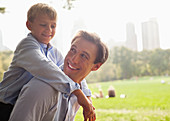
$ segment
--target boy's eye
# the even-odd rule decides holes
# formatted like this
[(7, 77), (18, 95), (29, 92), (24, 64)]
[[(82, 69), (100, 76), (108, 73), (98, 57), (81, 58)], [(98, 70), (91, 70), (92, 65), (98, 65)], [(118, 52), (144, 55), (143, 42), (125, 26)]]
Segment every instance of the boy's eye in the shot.
[(40, 24), (40, 26), (46, 26), (46, 24)]
[(51, 25), (51, 28), (56, 28), (56, 26), (55, 25)]
[(74, 53), (76, 52), (76, 49), (75, 48), (71, 48), (70, 51)]

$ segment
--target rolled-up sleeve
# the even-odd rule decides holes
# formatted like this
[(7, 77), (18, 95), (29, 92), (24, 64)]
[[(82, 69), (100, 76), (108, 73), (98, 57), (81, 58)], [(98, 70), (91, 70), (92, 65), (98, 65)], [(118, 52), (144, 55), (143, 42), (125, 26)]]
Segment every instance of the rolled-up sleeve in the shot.
[(55, 89), (61, 92), (65, 93), (69, 95), (71, 93), (75, 90), (80, 88), (79, 84), (78, 84), (71, 80), (68, 76), (63, 73), (55, 63), (47, 59), (42, 53), (40, 49), (40, 45), (39, 44), (36, 40), (28, 39), (27, 41), (23, 41), (21, 45), (20, 43), (16, 50), (16, 57), (14, 61), (15, 63), (16, 61), (16, 65), (22, 68), (23, 68), (29, 72), (35, 77), (47, 83), (53, 87)]
[(91, 96), (91, 91), (88, 87), (86, 80), (84, 80), (86, 79), (82, 80), (81, 85), (83, 93), (87, 96)]

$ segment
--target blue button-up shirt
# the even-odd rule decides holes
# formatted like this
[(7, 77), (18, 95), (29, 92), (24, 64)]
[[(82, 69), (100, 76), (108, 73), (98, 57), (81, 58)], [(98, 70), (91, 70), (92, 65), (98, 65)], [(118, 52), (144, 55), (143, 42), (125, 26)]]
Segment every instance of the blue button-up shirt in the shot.
[(47, 50), (47, 45), (38, 42), (32, 35), (33, 34), (28, 34), (28, 36), (19, 43), (14, 53), (14, 56), (11, 64), (9, 68), (4, 74), (3, 80), (0, 84), (0, 102), (7, 103), (14, 105), (21, 89), (27, 82), (31, 80), (33, 76), (43, 81), (52, 86), (56, 90), (66, 94), (66, 95), (70, 95), (73, 91), (80, 88), (79, 84), (78, 84), (73, 81), (60, 70), (58, 66), (59, 66), (64, 63), (63, 62), (63, 57), (61, 53), (55, 48), (50, 45), (49, 46)]

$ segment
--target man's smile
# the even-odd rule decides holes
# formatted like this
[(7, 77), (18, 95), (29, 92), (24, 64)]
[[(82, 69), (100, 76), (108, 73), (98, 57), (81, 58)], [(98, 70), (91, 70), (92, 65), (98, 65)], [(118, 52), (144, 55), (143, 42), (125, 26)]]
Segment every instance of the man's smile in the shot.
[(81, 69), (77, 68), (74, 66), (69, 62), (68, 63), (68, 67), (73, 70), (79, 70)]

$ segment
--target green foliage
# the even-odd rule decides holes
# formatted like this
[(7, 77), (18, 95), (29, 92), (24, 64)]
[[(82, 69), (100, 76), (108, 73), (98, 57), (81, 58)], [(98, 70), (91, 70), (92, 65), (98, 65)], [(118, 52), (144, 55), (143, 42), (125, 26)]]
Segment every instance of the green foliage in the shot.
[(3, 51), (1, 52), (0, 53), (0, 81), (1, 81), (3, 77), (3, 73), (7, 70), (12, 60), (13, 54), (13, 52), (11, 51)]
[(5, 7), (0, 7), (0, 13), (5, 13)]
[(70, 9), (74, 8), (73, 2), (77, 0), (63, 0), (65, 1), (65, 4), (63, 6), (64, 9), (72, 10)]
[[(105, 97), (108, 93), (107, 94), (108, 88), (112, 85), (114, 88), (116, 93), (116, 97), (112, 98), (92, 98), (92, 100), (93, 104), (96, 109), (97, 120), (95, 121), (169, 121), (170, 119), (170, 77), (144, 77), (134, 80), (123, 80), (108, 82), (103, 82), (96, 84), (89, 84), (89, 88), (91, 89), (93, 95), (95, 93), (99, 93), (99, 86), (103, 91)], [(83, 121), (82, 108), (78, 111), (78, 112), (76, 116), (76, 121)], [(126, 94), (126, 98), (120, 98), (121, 93), (122, 94)], [(165, 81), (165, 83), (161, 83), (161, 79)]]
[(152, 59), (151, 60), (149, 64), (151, 65), (151, 69), (153, 73), (153, 75), (165, 75), (170, 68), (170, 49), (168, 54), (168, 51), (164, 51), (160, 49), (158, 49), (154, 51), (153, 52), (151, 56)]
[(107, 62), (103, 65), (102, 66), (98, 71), (94, 72), (87, 77), (87, 81), (90, 82), (97, 82), (114, 80), (123, 79), (129, 79), (135, 77), (149, 76), (153, 76), (170, 75), (170, 49), (164, 50), (160, 49), (156, 49), (152, 51), (145, 50), (140, 52), (130, 50), (130, 49), (123, 47), (115, 47), (110, 50), (109, 58)]
[[(111, 62), (107, 61), (106, 64), (102, 65), (99, 70), (92, 72), (87, 76), (87, 81), (93, 82), (104, 81), (113, 80), (113, 77), (115, 74), (115, 69), (114, 71), (115, 68), (113, 64)], [(105, 72), (104, 74), (102, 73)], [(113, 76), (111, 76), (112, 74)]]

